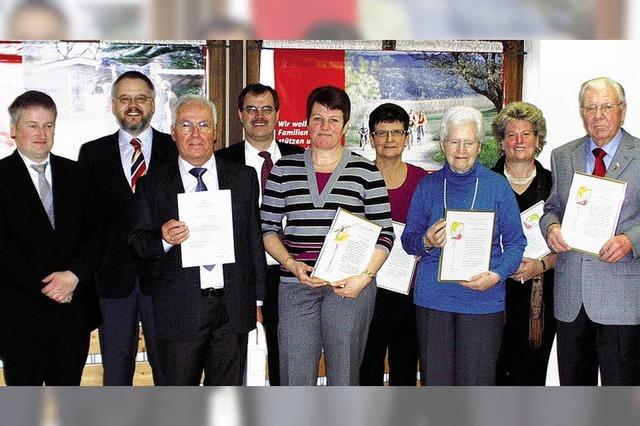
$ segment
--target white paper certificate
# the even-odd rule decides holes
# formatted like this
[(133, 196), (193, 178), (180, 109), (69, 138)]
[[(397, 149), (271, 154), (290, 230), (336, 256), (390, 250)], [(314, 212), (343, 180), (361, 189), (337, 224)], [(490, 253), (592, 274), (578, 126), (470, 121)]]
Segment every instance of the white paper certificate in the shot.
[(475, 275), (489, 270), (490, 262), (495, 212), (483, 211), (453, 210), (445, 210), (446, 228), (446, 242), (441, 252), (438, 281), (466, 281)]
[(213, 190), (207, 191), (178, 194), (178, 203), (179, 219), (187, 224), (189, 231), (189, 238), (181, 244), (182, 260), (182, 267), (189, 267), (205, 265), (226, 264), (235, 262), (233, 227), (231, 204), (231, 190)]
[(544, 201), (540, 201), (521, 213), (521, 221), (524, 233), (527, 240), (527, 244), (523, 256), (534, 259), (539, 259), (545, 256), (551, 252), (547, 245), (546, 241), (543, 236), (539, 226), (539, 221), (544, 212)]
[(400, 238), (406, 225), (399, 222), (393, 222), (393, 227), (396, 238), (392, 249), (387, 259), (378, 272), (376, 277), (377, 287), (407, 295), (409, 294), (411, 284), (416, 264), (416, 258), (412, 255), (407, 254), (404, 250), (401, 243)]
[(603, 178), (581, 173), (574, 173), (561, 228), (562, 235), (569, 246), (575, 250), (597, 255), (605, 242), (614, 236), (625, 195), (627, 186), (626, 182)]
[(372, 255), (382, 227), (370, 221), (349, 212), (339, 207), (326, 237), (318, 259), (311, 277), (316, 277), (328, 282), (335, 282), (351, 276), (361, 274), (367, 267)]

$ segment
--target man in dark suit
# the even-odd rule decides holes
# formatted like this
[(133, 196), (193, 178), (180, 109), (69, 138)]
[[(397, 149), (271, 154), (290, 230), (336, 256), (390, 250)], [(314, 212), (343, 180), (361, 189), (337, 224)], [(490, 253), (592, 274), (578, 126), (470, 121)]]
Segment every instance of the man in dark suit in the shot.
[(148, 359), (152, 369), (155, 384), (163, 384), (157, 364), (155, 337), (151, 300), (147, 290), (139, 284), (139, 267), (132, 250), (127, 243), (128, 235), (135, 222), (135, 204), (134, 193), (137, 180), (148, 171), (153, 171), (177, 159), (177, 152), (170, 135), (159, 132), (151, 127), (150, 123), (155, 110), (155, 91), (152, 82), (143, 74), (136, 71), (128, 71), (118, 77), (112, 87), (112, 111), (119, 124), (119, 130), (115, 133), (84, 144), (80, 149), (79, 158), (80, 165), (88, 171), (100, 210), (105, 242), (105, 253), (96, 275), (97, 287), (104, 320), (99, 330), (100, 344), (104, 370), (103, 385), (132, 385), (139, 338), (139, 323), (142, 322)]
[[(246, 139), (216, 153), (221, 158), (249, 166), (254, 168), (260, 182), (261, 193), (272, 166), (283, 156), (304, 151), (298, 146), (275, 141), (275, 129), (279, 114), (280, 104), (278, 94), (273, 88), (260, 84), (250, 84), (243, 89), (238, 98), (238, 115), (243, 126)], [(267, 276), (266, 297), (262, 311), (267, 342), (268, 356), (269, 383), (273, 386), (280, 386), (279, 363), (279, 354), (277, 330), (278, 326), (278, 292), (280, 276), (280, 267), (277, 261), (265, 253), (267, 262)]]
[[(254, 172), (249, 168), (214, 157), (213, 151), (216, 135), (216, 110), (214, 104), (201, 97), (188, 95), (179, 99), (175, 107), (172, 135), (179, 152), (179, 160), (146, 176), (141, 180), (137, 194), (139, 205), (138, 220), (129, 240), (137, 255), (148, 260), (148, 273), (141, 276), (144, 285), (152, 290), (158, 346), (159, 364), (167, 385), (198, 385), (204, 370), (206, 385), (242, 385), (247, 349), (247, 335), (256, 325), (256, 301), (264, 296), (266, 268), (258, 214), (258, 183)], [(235, 263), (186, 267), (182, 266), (182, 244), (189, 236), (188, 224), (178, 221), (177, 194), (218, 190), (230, 190)]]
[(10, 385), (79, 385), (88, 353), (90, 332), (100, 324), (101, 319), (93, 276), (101, 255), (100, 233), (96, 218), (97, 212), (88, 180), (75, 162), (50, 154), (53, 143), (57, 110), (54, 102), (45, 92), (29, 91), (17, 97), (9, 107), (11, 136), (15, 141), (18, 150), (0, 162), (0, 357), (4, 364), (5, 382)]

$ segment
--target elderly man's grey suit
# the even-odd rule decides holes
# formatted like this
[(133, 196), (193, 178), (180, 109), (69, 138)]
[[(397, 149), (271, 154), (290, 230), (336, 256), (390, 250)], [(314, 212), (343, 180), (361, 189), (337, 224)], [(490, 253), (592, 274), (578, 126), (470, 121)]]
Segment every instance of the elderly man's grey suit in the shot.
[[(634, 250), (616, 263), (601, 262), (597, 257), (572, 251), (559, 254), (555, 268), (555, 283), (554, 294), (556, 319), (565, 322), (574, 322), (583, 304), (588, 317), (594, 322), (605, 325), (640, 325), (640, 141), (622, 129), (622, 139), (612, 161), (607, 170), (605, 177), (627, 182), (627, 188), (624, 202), (615, 234), (625, 234), (631, 241)], [(540, 226), (545, 237), (547, 229), (552, 223), (561, 223), (565, 209), (574, 172), (592, 173), (585, 170), (585, 146), (588, 142), (588, 135), (564, 145), (554, 150), (551, 157), (551, 169), (553, 177), (553, 187), (544, 209), (545, 213), (540, 222)]]

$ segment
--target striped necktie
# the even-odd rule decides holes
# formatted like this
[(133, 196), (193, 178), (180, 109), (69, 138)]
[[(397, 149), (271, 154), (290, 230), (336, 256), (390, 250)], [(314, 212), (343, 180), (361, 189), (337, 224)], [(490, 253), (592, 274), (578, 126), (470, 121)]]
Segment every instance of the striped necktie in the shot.
[(131, 162), (131, 188), (134, 193), (137, 182), (140, 178), (146, 174), (146, 164), (143, 153), (141, 149), (141, 141), (137, 138), (133, 138), (130, 142), (134, 149)]
[(268, 177), (274, 164), (271, 158), (271, 154), (267, 151), (262, 151), (257, 154), (264, 159), (264, 161), (261, 170), (261, 189), (262, 193), (264, 193), (267, 180)]

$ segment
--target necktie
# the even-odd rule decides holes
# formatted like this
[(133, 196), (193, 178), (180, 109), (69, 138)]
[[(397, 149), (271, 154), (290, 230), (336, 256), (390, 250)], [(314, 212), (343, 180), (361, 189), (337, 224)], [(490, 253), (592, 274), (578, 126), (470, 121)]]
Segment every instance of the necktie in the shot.
[(271, 159), (271, 154), (267, 151), (261, 151), (258, 155), (262, 157), (264, 160), (261, 170), (261, 190), (264, 194), (266, 182), (269, 175), (273, 166), (273, 163)]
[(600, 148), (595, 148), (591, 151), (595, 157), (595, 165), (592, 174), (593, 175), (601, 177), (604, 177), (606, 173), (606, 167), (604, 161), (604, 157), (606, 156), (606, 152)]
[[(207, 191), (207, 188), (202, 178), (203, 174), (208, 170), (205, 168), (196, 167), (198, 168), (193, 168), (188, 172), (192, 175), (197, 179), (197, 184), (194, 192), (200, 192)], [(213, 270), (215, 265), (202, 265), (209, 271)]]
[(53, 198), (50, 184), (46, 179), (45, 172), (48, 162), (45, 162), (41, 164), (32, 164), (31, 166), (38, 174), (38, 192), (44, 208), (51, 224), (55, 229), (55, 222), (53, 204)]
[(134, 149), (131, 162), (131, 187), (133, 192), (135, 192), (136, 185), (139, 178), (140, 178), (146, 174), (146, 163), (141, 148), (141, 142), (138, 138), (133, 138), (130, 142)]

